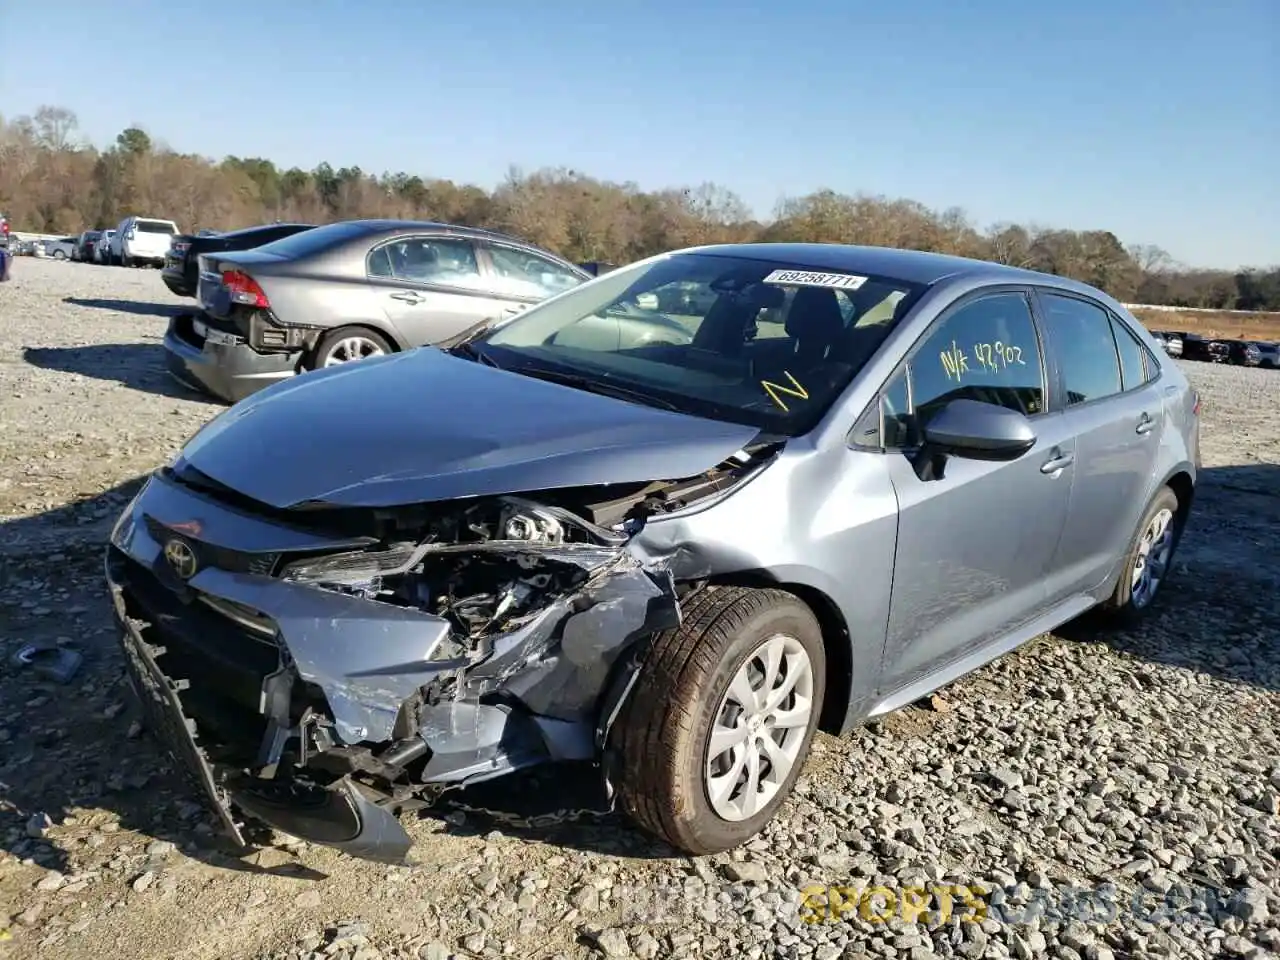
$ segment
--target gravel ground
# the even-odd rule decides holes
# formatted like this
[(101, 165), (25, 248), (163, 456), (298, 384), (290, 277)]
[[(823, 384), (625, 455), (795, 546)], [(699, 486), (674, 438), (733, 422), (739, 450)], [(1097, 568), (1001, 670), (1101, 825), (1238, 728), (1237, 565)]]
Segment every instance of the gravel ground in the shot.
[[(347, 958), (744, 956), (749, 957), (984, 957), (1269, 956), (1280, 950), (1280, 632), (1275, 624), (1280, 565), (1280, 373), (1186, 364), (1205, 401), (1202, 487), (1173, 588), (1157, 617), (1137, 633), (1100, 635), (1080, 626), (1041, 639), (942, 692), (928, 709), (912, 708), (842, 740), (820, 736), (796, 795), (767, 833), (733, 854), (696, 860), (674, 857), (607, 814), (546, 826), (456, 809), (428, 811), (410, 824), (422, 863), (409, 869), (371, 865), (284, 838), (249, 855), (223, 846), (207, 816), (132, 721), (99, 569), (106, 530), (143, 474), (162, 462), (219, 407), (170, 384), (161, 369), (164, 319), (184, 302), (167, 294), (156, 272), (21, 260), (0, 292), (0, 951), (15, 957)], [(591, 772), (566, 769), (468, 792), (467, 802), (511, 815), (600, 805)], [(52, 638), (85, 654), (83, 669), (70, 685), (60, 686), (9, 665), (20, 641)], [(918, 889), (977, 889), (976, 908), (959, 891), (921, 915)], [(823, 906), (827, 886), (844, 886), (847, 911)], [(896, 906), (856, 894), (878, 887), (894, 892)]]

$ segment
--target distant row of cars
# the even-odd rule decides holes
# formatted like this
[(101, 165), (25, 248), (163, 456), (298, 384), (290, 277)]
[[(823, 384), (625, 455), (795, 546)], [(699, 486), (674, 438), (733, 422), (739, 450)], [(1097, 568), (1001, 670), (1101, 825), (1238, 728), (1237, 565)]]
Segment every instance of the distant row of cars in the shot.
[(1152, 335), (1164, 348), (1169, 355), (1180, 358), (1203, 362), (1229, 363), (1238, 365), (1280, 369), (1280, 344), (1273, 342), (1204, 337), (1198, 334), (1173, 331), (1152, 331)]

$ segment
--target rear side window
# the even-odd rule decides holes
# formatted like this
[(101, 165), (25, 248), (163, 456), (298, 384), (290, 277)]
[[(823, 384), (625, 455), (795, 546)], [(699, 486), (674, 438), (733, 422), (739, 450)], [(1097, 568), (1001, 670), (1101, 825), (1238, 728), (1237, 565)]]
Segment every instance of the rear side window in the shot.
[(1111, 321), (1120, 361), (1122, 384), (1124, 391), (1132, 390), (1151, 380), (1155, 375), (1154, 361), (1149, 358), (1145, 349), (1122, 321), (1112, 316)]
[(368, 258), (368, 273), (372, 276), (414, 282), (472, 288), (479, 286), (481, 279), (474, 245), (470, 241), (437, 237), (402, 237), (384, 244), (373, 251)]
[(1065, 384), (1068, 407), (1121, 393), (1123, 385), (1115, 337), (1112, 332), (1110, 314), (1101, 307), (1077, 298), (1042, 292), (1041, 297), (1045, 307), (1049, 340), (1059, 362)]
[(942, 318), (926, 336), (904, 369), (889, 383), (882, 398), (883, 446), (901, 447), (917, 445), (920, 426), (951, 400), (964, 398), (1006, 407), (1032, 417), (1045, 411), (1045, 378), (1036, 328), (1026, 295), (1016, 292), (991, 294), (964, 304)]

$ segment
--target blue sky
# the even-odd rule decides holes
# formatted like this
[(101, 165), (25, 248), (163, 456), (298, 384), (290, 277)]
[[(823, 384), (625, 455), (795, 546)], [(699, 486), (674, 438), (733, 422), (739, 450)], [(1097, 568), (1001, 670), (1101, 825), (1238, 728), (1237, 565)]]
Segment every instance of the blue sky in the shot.
[(715, 0), (629, 0), (455, 3), (396, 0), (219, 0), (215, 3), (145, 0), (0, 3), (0, 110), (9, 118), (50, 102), (74, 109), (88, 138), (101, 145), (135, 122), (176, 149), (212, 155), (264, 156), (284, 165), (357, 165), (372, 173), (391, 168), (494, 186), (510, 166), (560, 165), (648, 188), (713, 180), (733, 189), (764, 217), (780, 198), (821, 187), (909, 197), (936, 207), (960, 205), (982, 226), (999, 220), (1112, 230), (1126, 243), (1159, 243), (1180, 260), (1206, 266), (1280, 263), (1280, 5), (1274, 0), (1074, 0), (1070, 3), (816, 0), (751, 5)]

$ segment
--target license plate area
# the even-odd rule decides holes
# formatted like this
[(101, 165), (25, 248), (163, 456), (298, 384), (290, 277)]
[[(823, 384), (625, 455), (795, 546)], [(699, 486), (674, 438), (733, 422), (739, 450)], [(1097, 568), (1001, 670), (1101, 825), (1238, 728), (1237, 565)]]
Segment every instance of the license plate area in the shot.
[(236, 345), (241, 339), (230, 333), (212, 328), (208, 324), (196, 319), (193, 323), (193, 329), (196, 335), (202, 338), (208, 343), (226, 346)]

